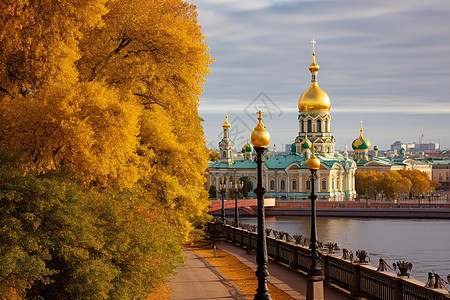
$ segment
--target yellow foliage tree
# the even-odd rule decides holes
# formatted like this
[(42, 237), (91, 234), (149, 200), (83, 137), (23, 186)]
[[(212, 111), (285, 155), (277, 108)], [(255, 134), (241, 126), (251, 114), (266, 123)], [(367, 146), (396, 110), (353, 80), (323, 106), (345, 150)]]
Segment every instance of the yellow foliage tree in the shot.
[(415, 196), (420, 196), (424, 194), (424, 193), (432, 190), (433, 189), (432, 184), (427, 174), (418, 170), (399, 170), (398, 172), (404, 177), (409, 179), (410, 180), (412, 184), (411, 191), (414, 197)]
[(15, 97), (39, 90), (41, 86), (53, 82), (68, 84), (76, 82), (78, 73), (73, 63), (81, 57), (78, 49), (78, 41), (82, 36), (81, 31), (91, 29), (101, 24), (101, 18), (107, 11), (105, 4), (108, 0), (63, 0), (59, 1), (43, 0), (5, 0), (0, 2), (0, 93)]
[(39, 92), (32, 95), (12, 97), (6, 97), (2, 100), (0, 108), (0, 125), (3, 144), (13, 149), (20, 149), (23, 153), (24, 166), (35, 167), (41, 174), (49, 171), (65, 169), (74, 174), (76, 178), (81, 178), (88, 184), (118, 188), (131, 187), (138, 179), (138, 159), (137, 152), (138, 143), (140, 107), (129, 101), (121, 101), (115, 91), (97, 82), (79, 84), (72, 86), (44, 86)]
[(91, 186), (107, 186), (119, 189), (130, 187), (137, 182), (149, 192), (150, 201), (158, 200), (170, 219), (180, 228), (180, 233), (187, 239), (194, 226), (194, 221), (205, 216), (208, 207), (205, 177), (208, 154), (197, 109), (211, 60), (197, 19), (196, 6), (180, 0), (63, 0), (55, 2), (48, 0), (5, 0), (0, 5), (0, 133), (2, 145), (22, 152), (24, 166), (44, 173), (55, 170), (67, 169), (75, 176)]
[(160, 107), (155, 107), (152, 111), (146, 110), (143, 114), (141, 130), (141, 154), (145, 157), (145, 161), (150, 163), (151, 172), (147, 172), (142, 179), (147, 188), (156, 191), (159, 203), (164, 207), (168, 217), (177, 225), (186, 240), (190, 239), (188, 235), (194, 229), (192, 221), (205, 215), (208, 207), (207, 194), (205, 187), (205, 174), (207, 166), (206, 158), (208, 154), (207, 148), (202, 145), (201, 140), (196, 140), (190, 135), (184, 140), (177, 136), (176, 129), (177, 124), (166, 110)]

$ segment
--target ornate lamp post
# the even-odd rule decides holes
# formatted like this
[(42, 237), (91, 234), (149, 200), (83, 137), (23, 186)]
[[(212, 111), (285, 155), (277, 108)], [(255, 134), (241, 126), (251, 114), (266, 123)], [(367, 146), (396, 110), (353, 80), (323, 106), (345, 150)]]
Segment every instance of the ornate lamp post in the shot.
[(262, 122), (262, 113), (264, 112), (258, 111), (259, 116), (258, 118), (259, 122), (256, 126), (251, 136), (251, 141), (257, 154), (257, 186), (255, 190), (257, 197), (257, 252), (256, 256), (257, 266), (256, 275), (258, 282), (257, 292), (254, 297), (255, 300), (270, 300), (271, 298), (267, 285), (268, 270), (267, 265), (268, 260), (266, 239), (265, 222), (264, 196), (265, 190), (262, 184), (262, 165), (264, 161), (264, 152), (268, 149), (268, 145), (270, 141), (270, 134), (265, 130), (266, 126)]
[(226, 182), (226, 178), (220, 178), (219, 191), (219, 192), (221, 195), (222, 208), (221, 211), (221, 219), (224, 224), (225, 222), (225, 211), (224, 202), (224, 198), (226, 191), (227, 186)]
[(235, 225), (238, 226), (239, 222), (239, 216), (238, 203), (239, 193), (243, 188), (243, 182), (236, 181), (234, 186), (235, 200)]
[(320, 163), (319, 159), (315, 156), (314, 151), (314, 146), (311, 147), (313, 151), (312, 156), (308, 159), (307, 164), (309, 169), (311, 173), (311, 192), (310, 196), (311, 204), (311, 225), (310, 248), (310, 252), (311, 266), (308, 271), (307, 276), (307, 300), (315, 300), (324, 299), (323, 292), (323, 281), (324, 277), (321, 264), (320, 255), (318, 251), (317, 237), (316, 220), (316, 208), (315, 204), (317, 197), (315, 194), (315, 185), (317, 177), (316, 171), (320, 168)]

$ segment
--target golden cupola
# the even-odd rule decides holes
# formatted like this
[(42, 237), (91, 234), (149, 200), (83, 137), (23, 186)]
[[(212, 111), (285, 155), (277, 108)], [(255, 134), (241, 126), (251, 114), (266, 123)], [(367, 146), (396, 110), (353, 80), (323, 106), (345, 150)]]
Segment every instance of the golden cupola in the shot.
[(231, 125), (228, 121), (228, 116), (226, 112), (226, 119), (222, 126), (224, 129), (228, 129), (232, 126)]
[(318, 86), (317, 79), (317, 74), (320, 67), (317, 63), (315, 57), (315, 50), (314, 48), (315, 40), (312, 41), (313, 45), (313, 58), (312, 62), (309, 67), (310, 72), (312, 77), (311, 84), (310, 88), (303, 93), (300, 98), (298, 102), (298, 107), (300, 112), (307, 111), (330, 111), (331, 102), (329, 96)]

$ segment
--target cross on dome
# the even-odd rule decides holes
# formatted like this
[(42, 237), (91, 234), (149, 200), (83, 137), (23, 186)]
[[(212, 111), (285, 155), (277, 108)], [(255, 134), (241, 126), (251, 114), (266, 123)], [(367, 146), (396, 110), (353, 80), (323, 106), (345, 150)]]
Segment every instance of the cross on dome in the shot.
[(262, 120), (262, 113), (265, 113), (260, 110), (256, 113), (259, 114), (258, 120)]

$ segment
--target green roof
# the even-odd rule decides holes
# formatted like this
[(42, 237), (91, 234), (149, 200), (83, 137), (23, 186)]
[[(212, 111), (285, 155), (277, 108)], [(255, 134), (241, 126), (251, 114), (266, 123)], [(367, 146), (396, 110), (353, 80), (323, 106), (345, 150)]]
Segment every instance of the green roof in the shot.
[(235, 163), (231, 165), (227, 164), (229, 163), (219, 161), (211, 162), (209, 165), (210, 168), (219, 168), (238, 169), (256, 169), (257, 165), (255, 161), (249, 160), (237, 160), (233, 162)]
[(435, 165), (450, 165), (450, 160), (432, 160), (434, 161), (429, 161), (430, 164)]
[[(306, 162), (303, 162), (303, 157), (295, 154), (291, 154), (289, 155), (281, 155), (275, 156), (265, 161), (265, 166), (269, 169), (280, 169), (284, 170), (290, 165), (294, 163), (298, 165), (300, 169), (308, 169)], [(209, 164), (209, 168), (236, 169), (256, 169), (257, 165), (255, 161), (249, 160), (236, 160), (232, 165), (228, 165), (228, 163), (216, 161)], [(318, 157), (321, 162), (321, 164), (331, 169), (336, 163), (340, 163), (345, 168), (351, 167), (353, 160), (346, 160), (340, 157), (332, 157), (328, 156), (318, 155)]]
[[(289, 155), (281, 155), (275, 156), (267, 160), (266, 159), (265, 166), (269, 169), (284, 169), (293, 163), (297, 163), (300, 167), (303, 160), (304, 159), (300, 156), (293, 154)], [(306, 164), (304, 164), (306, 169), (307, 168)]]

